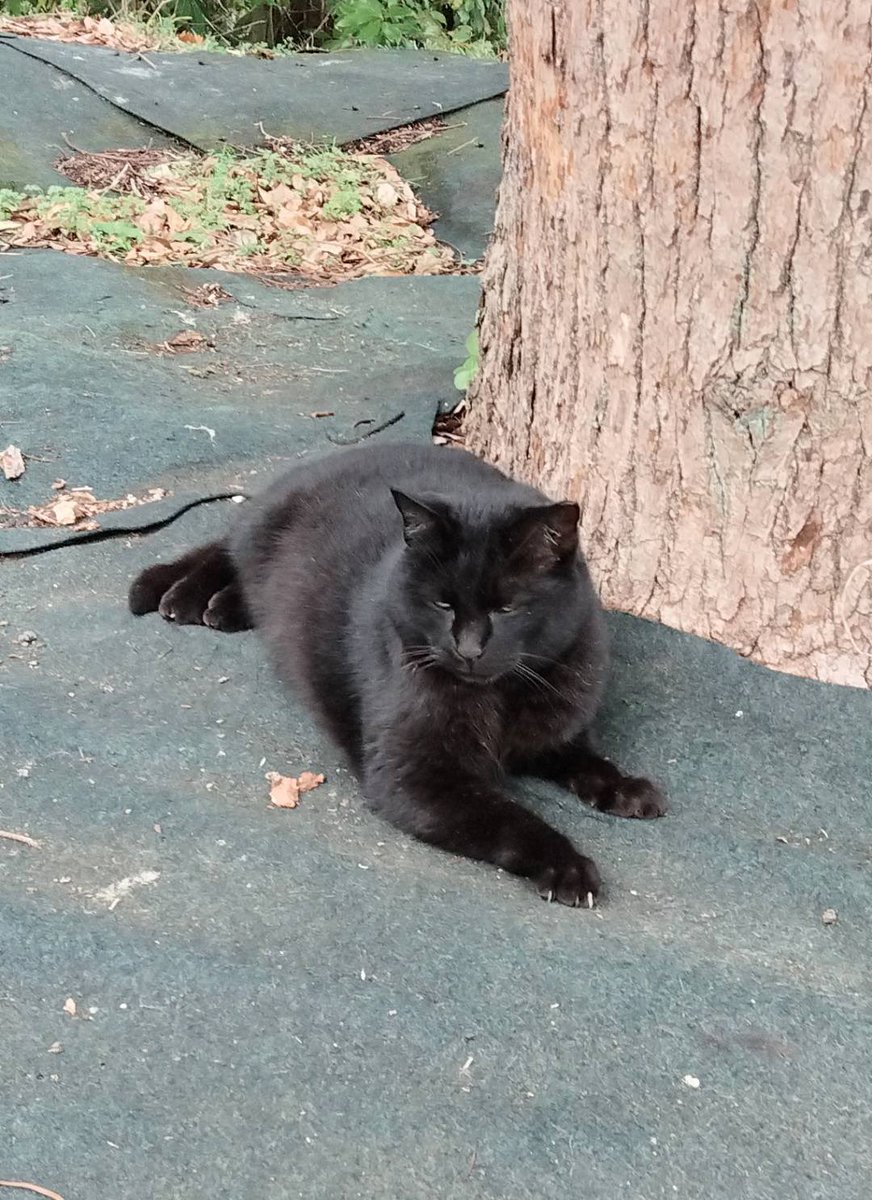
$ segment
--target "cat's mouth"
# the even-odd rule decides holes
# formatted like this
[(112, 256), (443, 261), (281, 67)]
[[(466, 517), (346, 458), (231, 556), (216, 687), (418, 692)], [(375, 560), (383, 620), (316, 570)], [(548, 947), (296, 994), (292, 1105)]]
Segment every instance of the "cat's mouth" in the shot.
[(485, 671), (473, 664), (451, 663), (445, 664), (446, 668), (456, 679), (465, 684), (477, 686), (486, 686), (494, 683), (500, 676)]

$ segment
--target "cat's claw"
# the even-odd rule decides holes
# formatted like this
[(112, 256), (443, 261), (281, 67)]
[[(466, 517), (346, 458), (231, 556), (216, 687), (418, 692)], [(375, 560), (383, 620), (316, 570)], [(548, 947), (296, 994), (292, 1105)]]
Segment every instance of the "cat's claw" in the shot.
[(598, 869), (592, 860), (579, 855), (572, 861), (559, 867), (548, 867), (537, 881), (540, 898), (549, 902), (555, 902), (572, 907), (586, 906), (592, 909), (594, 898), (599, 890), (601, 881)]

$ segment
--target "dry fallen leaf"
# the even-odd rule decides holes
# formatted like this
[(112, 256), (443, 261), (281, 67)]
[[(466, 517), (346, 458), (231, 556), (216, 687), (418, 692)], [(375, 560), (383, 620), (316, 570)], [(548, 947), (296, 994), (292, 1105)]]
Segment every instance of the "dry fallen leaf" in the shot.
[(24, 474), (25, 468), (24, 460), (20, 449), (11, 444), (0, 453), (0, 464), (7, 480), (15, 480)]
[(79, 517), (79, 513), (75, 499), (71, 497), (67, 497), (56, 502), (51, 508), (53, 523), (60, 526), (66, 526), (75, 524)]
[(58, 495), (46, 504), (31, 506), (23, 512), (8, 509), (5, 515), (11, 516), (13, 524), (22, 524), (21, 517), (27, 518), (23, 523), (31, 526), (72, 527), (79, 529), (94, 529), (98, 527), (95, 516), (107, 512), (139, 506), (162, 499), (167, 495), (165, 489), (159, 488), (150, 489), (141, 497), (131, 494), (112, 500), (102, 500), (95, 497), (91, 489), (87, 487), (68, 488), (65, 480), (56, 480), (51, 486)]
[(71, 1017), (75, 1017), (77, 1014), (77, 1005), (75, 1001), (72, 997), (68, 997), (63, 1006), (63, 1011)]
[(196, 288), (182, 288), (189, 304), (199, 307), (217, 307), (219, 304), (233, 300), (233, 296), (217, 283), (208, 283)]
[(172, 352), (188, 352), (202, 350), (211, 347), (212, 341), (199, 331), (189, 329), (181, 332), (168, 339), (163, 343), (163, 347)]
[(266, 772), (265, 777), (270, 784), (270, 802), (273, 806), (283, 808), (293, 808), (297, 807), (300, 793), (297, 781), (294, 777), (286, 777), (274, 771)]
[(384, 208), (391, 208), (397, 204), (399, 197), (396, 189), (389, 183), (385, 182), (380, 184), (376, 189), (376, 198), (379, 204)]
[(307, 771), (302, 772), (298, 778), (284, 776), (274, 771), (269, 771), (265, 777), (271, 785), (270, 794), (270, 802), (273, 806), (283, 808), (294, 808), (298, 806), (300, 795), (316, 788), (325, 782), (325, 775)]

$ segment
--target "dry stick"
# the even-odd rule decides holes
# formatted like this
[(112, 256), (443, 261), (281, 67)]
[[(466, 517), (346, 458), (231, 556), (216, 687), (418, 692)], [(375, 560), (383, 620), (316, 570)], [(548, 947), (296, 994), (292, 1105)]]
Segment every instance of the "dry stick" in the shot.
[(0, 838), (6, 839), (26, 845), (35, 848), (41, 848), (41, 843), (27, 835), (18, 833), (0, 830)]
[(97, 189), (98, 193), (102, 195), (109, 192), (115, 188), (129, 171), (130, 167), (129, 162), (126, 162), (105, 187), (101, 189)]
[(476, 143), (478, 139), (474, 137), (461, 144), (446, 153), (446, 157), (457, 153), (461, 150)]
[(43, 1197), (47, 1200), (63, 1200), (63, 1198), (55, 1191), (31, 1183), (19, 1181), (8, 1181), (0, 1180), (0, 1188), (9, 1188), (29, 1191)]
[(73, 144), (65, 132), (61, 131), (61, 136), (64, 141), (75, 153), (83, 155), (90, 153)]

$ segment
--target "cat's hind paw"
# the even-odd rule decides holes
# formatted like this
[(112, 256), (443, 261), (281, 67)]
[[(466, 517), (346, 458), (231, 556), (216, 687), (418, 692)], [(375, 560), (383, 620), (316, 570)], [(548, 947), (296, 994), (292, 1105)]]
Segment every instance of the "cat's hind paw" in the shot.
[(174, 563), (164, 564), (158, 563), (142, 571), (131, 584), (128, 594), (128, 605), (132, 615), (139, 616), (157, 611), (163, 596), (179, 577), (178, 565)]

